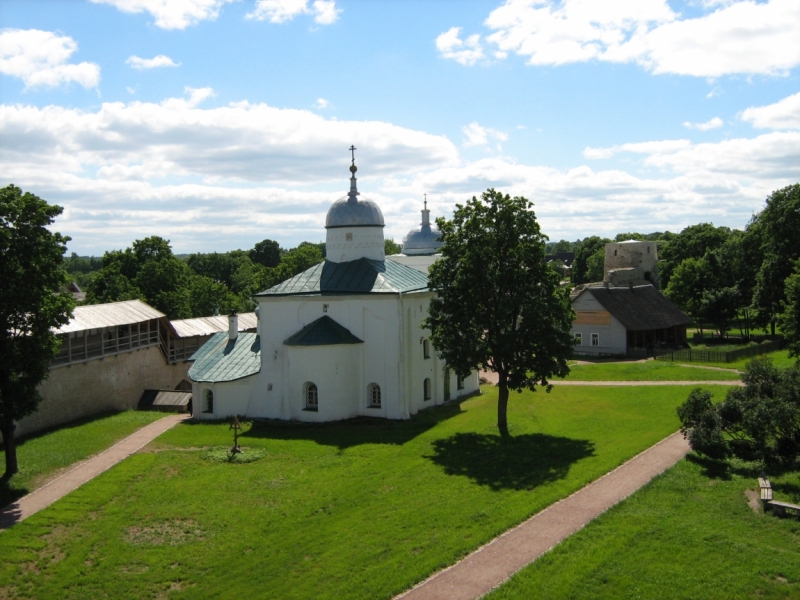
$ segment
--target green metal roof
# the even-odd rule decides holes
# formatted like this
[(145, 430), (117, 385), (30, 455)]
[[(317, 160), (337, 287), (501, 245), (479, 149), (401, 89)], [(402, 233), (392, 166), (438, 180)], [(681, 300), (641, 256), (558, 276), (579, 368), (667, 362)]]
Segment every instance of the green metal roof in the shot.
[(295, 346), (311, 346), (364, 343), (363, 341), (356, 337), (347, 329), (326, 315), (305, 326), (305, 327), (284, 341), (284, 345)]
[(260, 348), (260, 339), (257, 333), (240, 333), (235, 341), (230, 341), (228, 332), (220, 332), (215, 334), (190, 358), (194, 363), (187, 374), (194, 382), (220, 382), (237, 380), (259, 372), (261, 367)]
[(353, 261), (338, 263), (325, 261), (255, 296), (276, 296), (326, 294), (393, 294), (428, 290), (428, 279), (426, 274), (407, 266), (390, 260), (381, 261), (363, 258)]

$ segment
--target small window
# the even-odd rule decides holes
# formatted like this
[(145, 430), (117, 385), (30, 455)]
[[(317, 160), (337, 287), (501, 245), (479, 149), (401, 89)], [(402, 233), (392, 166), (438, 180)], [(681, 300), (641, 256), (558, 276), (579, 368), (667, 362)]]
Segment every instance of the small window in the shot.
[(647, 249), (647, 253), (650, 253), (650, 248), (648, 245)]
[(591, 346), (599, 346), (599, 334), (597, 333), (592, 333), (591, 336)]
[(204, 413), (214, 413), (214, 395), (212, 390), (207, 390), (205, 396), (205, 408)]
[(574, 345), (578, 346), (582, 345), (582, 333), (578, 332), (574, 332)]
[(367, 399), (369, 408), (381, 408), (381, 391), (379, 385), (375, 383), (370, 383), (367, 389)]
[(617, 251), (615, 248), (614, 253), (615, 258), (617, 255)]
[(304, 385), (305, 410), (314, 411), (318, 411), (318, 389), (315, 383), (309, 382)]
[(424, 359), (429, 359), (430, 357), (430, 347), (429, 342), (427, 339), (423, 339), (423, 355)]
[(352, 241), (353, 239), (353, 233), (346, 233), (346, 241)]
[(458, 376), (457, 377), (457, 389), (459, 390), (463, 390), (464, 388), (464, 380), (462, 377)]
[(431, 399), (431, 382), (430, 378), (425, 378), (424, 383), (424, 400), (427, 401)]

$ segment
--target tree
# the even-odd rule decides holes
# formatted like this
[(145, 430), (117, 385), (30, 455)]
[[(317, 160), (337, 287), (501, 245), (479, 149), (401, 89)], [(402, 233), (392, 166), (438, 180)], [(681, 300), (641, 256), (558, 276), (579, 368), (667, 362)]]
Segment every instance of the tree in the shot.
[[(596, 272), (590, 272), (589, 259), (601, 250), (604, 252), (605, 244), (612, 241), (607, 238), (601, 238), (597, 236), (591, 236), (583, 240), (576, 250), (575, 257), (572, 268), (572, 283), (576, 285), (593, 281), (589, 276), (596, 275)], [(602, 273), (600, 278), (593, 280), (598, 281), (602, 279)]]
[(667, 288), (673, 272), (683, 261), (689, 258), (702, 259), (709, 250), (715, 250), (723, 245), (732, 232), (728, 227), (716, 227), (710, 223), (701, 223), (687, 227), (678, 234), (670, 237), (668, 242), (659, 246), (659, 274), (663, 290)]
[(281, 260), (281, 250), (277, 241), (266, 239), (257, 243), (249, 253), (250, 259), (254, 262), (268, 268), (273, 268), (278, 266)]
[(694, 451), (716, 458), (724, 458), (732, 455), (748, 459), (759, 459), (772, 463), (791, 465), (800, 457), (800, 365), (784, 370), (777, 369), (768, 357), (758, 357), (749, 363), (742, 378), (746, 386), (728, 390), (725, 400), (718, 404), (711, 403), (711, 394), (698, 388), (694, 390), (677, 411), (682, 424), (681, 431)]
[(20, 188), (10, 185), (0, 190), (0, 299), (0, 432), (3, 438), (6, 462), (4, 480), (18, 472), (16, 446), (14, 438), (15, 422), (35, 412), (41, 399), (36, 387), (47, 375), (50, 361), (58, 350), (58, 340), (52, 329), (69, 322), (74, 303), (69, 293), (57, 293), (58, 288), (66, 282), (66, 274), (63, 269), (66, 244), (70, 238), (51, 231), (47, 228), (62, 211), (61, 207), (53, 205), (30, 193), (22, 193)]
[(794, 263), (794, 271), (792, 275), (786, 279), (785, 290), (786, 300), (784, 304), (784, 311), (780, 316), (779, 320), (784, 337), (788, 344), (790, 357), (800, 357), (800, 259)]
[(530, 202), (524, 197), (510, 197), (491, 188), (478, 199), (474, 197), (464, 205), (457, 205), (452, 220), (437, 219), (443, 242), (442, 257), (430, 267), (429, 288), (437, 292), (423, 325), (431, 330), (431, 342), (456, 375), (464, 377), (477, 368), (497, 372), (499, 392), (497, 425), (502, 435), (508, 435), (507, 412), (509, 390), (535, 389), (537, 384), (551, 390), (550, 377), (568, 375), (567, 360), (571, 357), (573, 344), (571, 328), (574, 317), (567, 288), (559, 288), (559, 274), (544, 262), (546, 237), (541, 232)]
[(384, 254), (388, 256), (390, 255), (399, 254), (402, 252), (402, 246), (396, 243), (393, 238), (388, 238), (390, 239), (385, 239), (384, 246)]
[(688, 258), (681, 262), (675, 270), (665, 291), (665, 295), (687, 314), (691, 317), (693, 322), (701, 329), (705, 319), (703, 300), (703, 294), (708, 286), (706, 269), (702, 259)]

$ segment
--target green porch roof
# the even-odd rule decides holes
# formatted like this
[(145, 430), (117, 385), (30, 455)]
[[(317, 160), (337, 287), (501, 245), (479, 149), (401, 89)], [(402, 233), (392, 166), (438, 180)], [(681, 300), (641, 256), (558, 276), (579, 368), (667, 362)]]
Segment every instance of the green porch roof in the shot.
[(325, 261), (265, 291), (261, 292), (255, 296), (279, 296), (333, 294), (393, 294), (428, 290), (428, 279), (426, 274), (407, 266), (390, 260), (382, 261), (363, 258), (353, 261), (338, 263)]
[(258, 373), (261, 367), (260, 346), (260, 339), (257, 333), (240, 333), (235, 341), (230, 341), (228, 332), (217, 332), (189, 359), (195, 361), (188, 373), (190, 379), (196, 382), (220, 382), (237, 380)]
[(312, 346), (363, 343), (363, 340), (359, 339), (343, 326), (328, 316), (326, 315), (301, 328), (301, 330), (284, 341), (284, 345), (295, 346)]

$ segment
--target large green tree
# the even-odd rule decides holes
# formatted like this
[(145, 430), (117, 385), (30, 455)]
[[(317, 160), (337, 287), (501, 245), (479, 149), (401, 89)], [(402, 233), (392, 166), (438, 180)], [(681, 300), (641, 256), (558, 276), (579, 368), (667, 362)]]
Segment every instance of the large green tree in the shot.
[(575, 253), (575, 257), (572, 268), (572, 283), (575, 285), (603, 280), (603, 262), (601, 257), (599, 263), (600, 277), (596, 278), (598, 274), (598, 258), (592, 258), (596, 255), (602, 257), (606, 243), (610, 243), (611, 239), (592, 236), (583, 240), (579, 245)]
[(510, 197), (490, 188), (480, 199), (474, 197), (464, 205), (457, 205), (452, 220), (437, 219), (443, 242), (442, 257), (430, 267), (429, 287), (438, 293), (432, 301), (424, 326), (431, 330), (431, 341), (450, 368), (463, 378), (476, 368), (497, 372), (499, 391), (497, 425), (503, 436), (508, 434), (507, 409), (509, 390), (534, 389), (539, 385), (551, 390), (550, 377), (566, 377), (573, 345), (571, 327), (574, 316), (567, 289), (559, 287), (559, 274), (544, 262), (546, 237), (541, 232), (530, 201), (523, 197)]
[(800, 357), (800, 259), (794, 263), (794, 271), (791, 276), (786, 279), (785, 287), (786, 300), (784, 304), (784, 311), (780, 316), (779, 320), (784, 337), (788, 343), (789, 351), (789, 355), (795, 357)]
[(41, 399), (37, 387), (47, 375), (49, 363), (58, 350), (58, 340), (52, 329), (68, 322), (74, 304), (70, 294), (56, 292), (66, 282), (66, 274), (63, 268), (67, 237), (47, 229), (63, 210), (30, 193), (22, 193), (20, 188), (10, 185), (0, 190), (0, 425), (5, 451), (5, 479), (18, 472), (15, 439), (15, 422), (35, 412)]
[(709, 250), (714, 250), (721, 247), (732, 233), (728, 227), (716, 227), (710, 223), (701, 223), (687, 227), (678, 234), (669, 237), (669, 241), (659, 246), (659, 273), (662, 289), (667, 289), (673, 272), (687, 258), (702, 259)]

